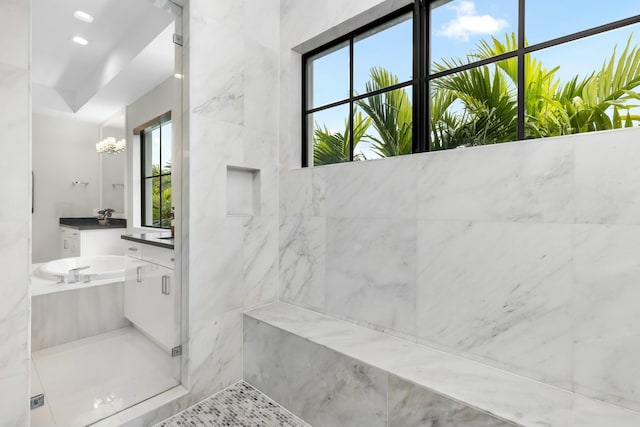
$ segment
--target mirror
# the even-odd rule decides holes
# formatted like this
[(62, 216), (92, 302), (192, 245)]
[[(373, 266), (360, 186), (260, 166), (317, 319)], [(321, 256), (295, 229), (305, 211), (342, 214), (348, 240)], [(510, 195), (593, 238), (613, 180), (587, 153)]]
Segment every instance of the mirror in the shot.
[[(121, 214), (124, 215), (125, 209), (125, 172), (126, 158), (124, 152), (120, 152), (113, 154), (103, 153), (97, 154), (100, 158), (100, 206), (104, 208), (110, 208), (115, 210), (115, 215)], [(125, 111), (122, 110), (102, 125), (101, 132), (102, 140), (106, 138), (113, 138), (117, 141), (126, 140), (125, 121)]]

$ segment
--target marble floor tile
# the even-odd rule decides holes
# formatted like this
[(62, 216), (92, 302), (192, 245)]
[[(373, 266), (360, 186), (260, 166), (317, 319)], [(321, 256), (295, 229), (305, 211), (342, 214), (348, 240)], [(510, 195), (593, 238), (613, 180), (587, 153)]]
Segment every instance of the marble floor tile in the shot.
[[(42, 407), (31, 410), (30, 415), (30, 427), (45, 427), (55, 425), (53, 415), (49, 406), (48, 400), (45, 399), (44, 405)], [(32, 360), (31, 365), (31, 375), (30, 396), (33, 397), (44, 393), (37, 369)]]
[(55, 425), (55, 421), (52, 414), (49, 406), (46, 400), (44, 406), (30, 411), (30, 427), (49, 427)]
[(92, 423), (177, 385), (179, 376), (179, 358), (173, 358), (160, 349), (131, 326), (108, 333), (42, 350), (32, 353), (32, 360), (41, 383), (45, 398), (56, 425), (68, 427), (81, 426)]
[(311, 427), (259, 391), (243, 381), (234, 384), (180, 413), (156, 425), (158, 427), (176, 427), (205, 425), (215, 427)]

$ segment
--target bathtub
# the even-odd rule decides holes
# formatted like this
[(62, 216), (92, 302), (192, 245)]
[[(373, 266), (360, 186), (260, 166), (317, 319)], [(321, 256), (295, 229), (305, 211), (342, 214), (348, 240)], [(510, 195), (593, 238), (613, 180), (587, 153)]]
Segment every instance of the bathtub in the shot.
[[(32, 276), (32, 295), (39, 295), (76, 289), (122, 282), (124, 281), (125, 257), (116, 255), (100, 255), (98, 256), (88, 256), (57, 259), (45, 263), (33, 265)], [(81, 268), (78, 272), (78, 282), (69, 284), (69, 271), (75, 268)], [(59, 283), (61, 278), (64, 278), (64, 283)]]

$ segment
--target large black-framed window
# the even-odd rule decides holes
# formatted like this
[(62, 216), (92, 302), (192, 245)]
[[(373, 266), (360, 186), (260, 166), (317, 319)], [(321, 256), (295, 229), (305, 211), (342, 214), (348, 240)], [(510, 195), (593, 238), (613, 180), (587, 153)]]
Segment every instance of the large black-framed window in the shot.
[[(576, 0), (553, 2), (537, 0), (481, 0), (417, 1), (413, 4), (308, 53), (303, 55), (302, 166), (316, 165), (470, 146), (482, 145), (635, 126), (640, 125), (640, 91), (640, 53), (636, 40), (640, 39), (640, 2)], [(377, 82), (373, 70), (391, 75), (392, 84), (383, 87), (373, 84), (368, 94), (358, 81), (358, 41), (369, 40), (375, 45), (375, 35), (383, 34), (411, 19), (411, 37), (397, 38), (391, 52), (382, 42), (377, 46), (379, 62), (395, 59), (391, 67), (369, 58), (370, 82)], [(407, 78), (392, 67), (406, 60), (402, 52), (411, 51), (412, 75)], [(343, 127), (334, 118), (345, 116)], [(411, 144), (406, 145), (409, 127)], [(402, 45), (403, 40), (411, 45), (409, 49)], [(363, 144), (367, 150), (358, 150)]]
[(172, 164), (172, 134), (171, 113), (169, 112), (138, 127), (135, 132), (140, 134), (141, 181), (141, 226), (159, 228), (170, 228), (172, 216), (172, 182), (171, 178)]

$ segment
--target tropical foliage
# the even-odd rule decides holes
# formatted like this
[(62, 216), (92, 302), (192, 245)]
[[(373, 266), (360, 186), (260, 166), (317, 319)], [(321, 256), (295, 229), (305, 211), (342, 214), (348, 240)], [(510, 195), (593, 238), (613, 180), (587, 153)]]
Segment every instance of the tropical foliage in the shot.
[[(350, 161), (350, 123), (346, 118), (343, 132), (330, 131), (326, 126), (316, 128), (314, 132), (314, 164), (326, 164), (346, 162)], [(371, 122), (370, 118), (363, 118), (362, 113), (359, 112), (354, 115), (354, 124), (353, 128), (354, 140), (354, 148), (363, 137)], [(361, 160), (359, 156), (355, 156), (353, 160)]]
[(153, 178), (150, 178), (152, 183), (151, 194), (152, 216), (152, 226), (156, 227), (169, 228), (171, 224), (172, 213), (171, 208), (172, 204), (171, 167), (171, 163), (167, 163), (162, 169), (157, 165), (152, 165), (152, 172)]
[[(412, 104), (405, 89), (398, 89), (368, 97), (356, 102), (357, 107), (363, 111), (371, 120), (375, 133), (365, 133), (364, 137), (371, 141), (371, 151), (381, 157), (394, 156), (411, 153), (412, 143)], [(370, 72), (370, 79), (365, 86), (366, 93), (370, 93), (399, 83), (397, 76), (380, 67), (373, 67)]]
[[(532, 54), (526, 55), (524, 63), (525, 138), (537, 138), (636, 126), (640, 123), (640, 116), (633, 111), (640, 101), (640, 51), (630, 36), (622, 52), (618, 55), (616, 46), (600, 68), (582, 76), (577, 75), (565, 82), (558, 77), (559, 65), (548, 68)], [(430, 107), (431, 150), (500, 143), (517, 140), (517, 90), (518, 80), (517, 59), (516, 57), (445, 76), (432, 81)], [(411, 101), (406, 89), (397, 89), (359, 100), (356, 104), (353, 147), (355, 154), (358, 143), (368, 143), (370, 151), (381, 157), (395, 156), (410, 153), (412, 144), (412, 110)], [(331, 131), (325, 126), (316, 125), (313, 137), (315, 165), (348, 161), (350, 147), (349, 124), (347, 119), (343, 133)], [(516, 34), (509, 34), (503, 42), (494, 37), (479, 43), (475, 51), (469, 54), (466, 62), (459, 58), (442, 59), (434, 64), (433, 71), (438, 72), (451, 69), (473, 61), (490, 58), (515, 50), (517, 43)], [(371, 92), (398, 84), (398, 78), (383, 68), (372, 68), (366, 91)], [(354, 155), (354, 160), (366, 160), (365, 154)]]
[[(412, 141), (412, 108), (410, 99), (405, 89), (397, 89), (362, 99), (356, 102), (356, 111), (354, 115), (354, 160), (366, 160), (366, 155), (355, 150), (360, 141), (368, 141), (371, 145), (369, 150), (379, 157), (387, 157), (411, 153)], [(318, 165), (323, 164), (345, 162), (350, 160), (350, 152), (349, 123), (348, 118), (345, 122), (344, 132), (331, 131), (325, 126), (315, 126), (313, 142), (314, 148), (314, 164)], [(375, 67), (370, 70), (370, 79), (365, 86), (366, 94), (397, 84), (399, 78), (381, 67)]]
[[(589, 73), (585, 77), (575, 76), (565, 83), (556, 76), (560, 66), (546, 67), (532, 55), (526, 55), (524, 63), (525, 137), (534, 138), (564, 135), (633, 126), (640, 122), (640, 116), (630, 113), (640, 96), (635, 90), (640, 84), (640, 49), (631, 46), (631, 36), (621, 54), (617, 56), (615, 46), (609, 59), (605, 60), (601, 68)], [(512, 58), (450, 75), (434, 81), (433, 105), (442, 99), (442, 104), (432, 108), (432, 149), (443, 149), (463, 145), (480, 145), (513, 140), (516, 135), (517, 101), (517, 58)], [(473, 59), (485, 59), (514, 50), (517, 42), (515, 34), (511, 34), (502, 42), (495, 38), (480, 43), (476, 51), (469, 56)], [(434, 67), (437, 72), (463, 64), (458, 58), (437, 62)], [(450, 108), (456, 100), (461, 100), (462, 108)]]

